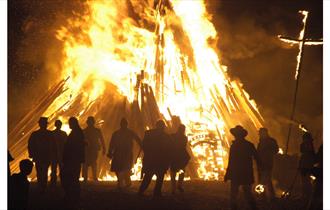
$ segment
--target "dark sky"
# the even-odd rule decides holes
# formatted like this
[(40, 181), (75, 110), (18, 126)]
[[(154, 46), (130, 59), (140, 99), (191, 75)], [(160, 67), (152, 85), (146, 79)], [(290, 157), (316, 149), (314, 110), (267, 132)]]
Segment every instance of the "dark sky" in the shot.
[[(309, 10), (309, 15), (307, 23), (306, 37), (316, 39), (323, 38), (323, 12), (322, 1), (253, 1), (249, 0), (245, 1), (234, 0), (217, 1), (209, 0), (209, 11), (213, 14), (213, 20), (219, 32), (219, 40), (218, 45), (223, 63), (227, 65), (231, 76), (239, 78), (250, 95), (257, 103), (266, 121), (266, 125), (270, 127), (274, 134), (279, 138), (279, 142), (283, 144), (286, 140), (288, 125), (285, 121), (290, 115), (294, 91), (295, 82), (294, 78), (298, 48), (288, 46), (277, 39), (277, 35), (283, 35), (297, 38), (302, 27), (302, 16), (298, 14), (298, 10)], [(322, 135), (323, 97), (323, 50), (322, 46), (307, 46), (305, 49), (297, 101), (295, 120), (304, 123), (317, 138), (316, 145), (320, 143)], [(300, 140), (297, 135), (301, 133), (295, 125), (292, 143), (296, 145)]]
[[(279, 34), (293, 37), (297, 37), (302, 26), (301, 21), (302, 17), (297, 11), (304, 9), (310, 12), (307, 22), (306, 37), (317, 39), (323, 37), (323, 25), (322, 18), (323, 14), (322, 1), (318, 0), (309, 1), (305, 0), (267, 0), (261, 1), (253, 0), (207, 0), (208, 10), (219, 33), (218, 47), (221, 63), (227, 65), (229, 74), (233, 78), (238, 78), (243, 83), (246, 90), (257, 103), (266, 120), (266, 124), (274, 135), (279, 139), (280, 145), (284, 143), (288, 125), (286, 121), (289, 117), (290, 113), (295, 82), (294, 78), (298, 48), (289, 46), (276, 39)], [(73, 10), (80, 11), (78, 1), (54, 0), (10, 0), (8, 4), (8, 86), (9, 128), (33, 105), (33, 99), (45, 90), (52, 78), (56, 76), (56, 72), (51, 72), (48, 60), (58, 56), (61, 49), (60, 42), (55, 39), (55, 29), (63, 23), (66, 18), (71, 16)], [(322, 46), (307, 46), (305, 50), (298, 98), (296, 120), (305, 124), (316, 135), (321, 139), (323, 108), (322, 91), (323, 51)], [(295, 139), (298, 132), (295, 126)], [(293, 140), (294, 145), (300, 140)]]

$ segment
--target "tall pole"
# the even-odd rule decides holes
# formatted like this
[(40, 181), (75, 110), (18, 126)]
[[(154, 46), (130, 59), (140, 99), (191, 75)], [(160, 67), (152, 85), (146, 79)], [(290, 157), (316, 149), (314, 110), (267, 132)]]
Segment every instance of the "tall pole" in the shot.
[(302, 60), (304, 52), (305, 32), (308, 13), (307, 11), (300, 11), (300, 13), (304, 16), (302, 21), (303, 23), (303, 27), (299, 35), (299, 39), (302, 41), (299, 41), (299, 52), (297, 58), (297, 64), (295, 77), (296, 79), (294, 95), (293, 100), (292, 108), (290, 117), (290, 121), (287, 140), (286, 145), (285, 154), (287, 154), (288, 153), (289, 143), (291, 135), (292, 127), (292, 122), (294, 118), (296, 106), (297, 99), (298, 93), (299, 84), (301, 72)]
[[(292, 122), (294, 119), (295, 112), (296, 108), (297, 99), (299, 83), (300, 79), (301, 71), (301, 61), (303, 57), (304, 53), (304, 47), (302, 47), (300, 53), (301, 51), (300, 62), (298, 62), (298, 66), (297, 70), (298, 74), (297, 73), (296, 79), (294, 95), (293, 100), (291, 113), (290, 117), (290, 121), (287, 139), (285, 153), (286, 155), (288, 152), (289, 144), (292, 128)], [(304, 41), (300, 42), (303, 44), (304, 44)]]
[(290, 121), (288, 133), (286, 144), (285, 153), (286, 155), (288, 153), (289, 143), (291, 135), (292, 127), (292, 122), (294, 119), (295, 112), (296, 108), (298, 92), (299, 84), (301, 73), (302, 67), (302, 63), (304, 52), (304, 46), (307, 45), (319, 45), (323, 43), (322, 41), (318, 40), (316, 40), (306, 39), (305, 34), (306, 25), (308, 16), (308, 11), (299, 11), (303, 16), (303, 27), (299, 35), (298, 39), (293, 38), (289, 38), (281, 36), (279, 36), (280, 39), (285, 42), (292, 44), (299, 44), (299, 51), (297, 57), (297, 63), (295, 77), (296, 80), (294, 94), (291, 112), (290, 119)]

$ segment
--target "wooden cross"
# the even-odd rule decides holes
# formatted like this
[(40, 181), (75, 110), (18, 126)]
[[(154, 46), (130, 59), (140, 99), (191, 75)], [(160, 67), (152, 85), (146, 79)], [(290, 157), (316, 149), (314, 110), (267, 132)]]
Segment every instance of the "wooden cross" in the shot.
[[(298, 38), (293, 38), (282, 36), (278, 36), (280, 40), (290, 44), (293, 45), (298, 45), (299, 47), (299, 51), (297, 57), (297, 63), (295, 77), (296, 82), (295, 86), (295, 90), (294, 94), (293, 103), (290, 119), (292, 122), (294, 117), (296, 105), (297, 96), (299, 83), (299, 80), (301, 72), (301, 65), (303, 57), (304, 51), (304, 46), (309, 45), (320, 45), (324, 44), (322, 39), (317, 40), (309, 39), (305, 37), (306, 25), (309, 11), (299, 11), (299, 13), (303, 15), (302, 23), (303, 21), (303, 26), (302, 30), (301, 30)], [(289, 128), (286, 146), (285, 154), (287, 154), (291, 132), (292, 127), (292, 123), (290, 123)]]

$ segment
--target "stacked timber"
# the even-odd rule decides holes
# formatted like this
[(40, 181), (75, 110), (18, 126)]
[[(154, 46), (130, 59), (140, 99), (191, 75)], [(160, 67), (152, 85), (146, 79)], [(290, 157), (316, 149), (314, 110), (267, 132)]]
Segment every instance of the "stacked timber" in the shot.
[(15, 158), (11, 164), (13, 172), (19, 172), (19, 161), (25, 158), (28, 158), (27, 147), (27, 143), (28, 139), (32, 132), (38, 128), (37, 123), (39, 119), (47, 109), (54, 101), (55, 99), (66, 91), (64, 87), (65, 83), (68, 79), (62, 80), (51, 87), (45, 94), (41, 96), (36, 100), (37, 102), (34, 106), (10, 132), (9, 130), (8, 139), (8, 148), (14, 158)]

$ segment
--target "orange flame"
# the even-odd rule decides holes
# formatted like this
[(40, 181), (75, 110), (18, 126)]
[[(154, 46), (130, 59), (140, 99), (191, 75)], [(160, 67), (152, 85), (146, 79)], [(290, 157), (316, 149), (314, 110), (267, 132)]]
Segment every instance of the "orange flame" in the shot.
[[(67, 109), (75, 97), (83, 93), (84, 104), (88, 104), (103, 95), (108, 82), (116, 86), (119, 93), (127, 97), (131, 103), (134, 99), (134, 86), (141, 69), (146, 73), (143, 82), (148, 84), (162, 97), (157, 99), (158, 106), (165, 118), (169, 119), (167, 108), (175, 115), (179, 115), (183, 123), (187, 125), (187, 133), (191, 134), (189, 138), (190, 146), (202, 140), (215, 142), (212, 147), (207, 143), (196, 144), (192, 149), (194, 155), (197, 159), (199, 179), (218, 179), (223, 174), (228, 155), (224, 148), (229, 146), (227, 129), (236, 123), (244, 122), (240, 119), (232, 119), (233, 114), (240, 114), (248, 117), (256, 128), (261, 127), (263, 120), (258, 110), (255, 102), (249, 99), (249, 95), (244, 91), (241, 83), (228, 79), (226, 66), (221, 65), (215, 49), (210, 46), (209, 42), (217, 38), (217, 32), (206, 9), (204, 1), (200, 0), (188, 1), (170, 0), (172, 9), (168, 8), (163, 5), (161, 10), (159, 4), (156, 8), (146, 3), (141, 4), (136, 0), (131, 0), (134, 9), (143, 20), (148, 22), (156, 27), (155, 31), (149, 30), (144, 26), (143, 21), (138, 21), (130, 17), (126, 1), (118, 0), (97, 0), (86, 2), (86, 13), (82, 16), (77, 16), (69, 19), (66, 25), (57, 30), (56, 37), (63, 42), (62, 78), (70, 77), (67, 86), (69, 90), (56, 99), (43, 115), (49, 115), (66, 103), (62, 110)], [(163, 77), (161, 89), (157, 88), (157, 72), (155, 55), (159, 52), (158, 59), (162, 59)], [(176, 32), (173, 25), (180, 26), (189, 43), (190, 47), (180, 45), (177, 41)], [(134, 167), (135, 171), (132, 178), (137, 179), (137, 174), (140, 169), (141, 160)], [(113, 180), (112, 175), (107, 175), (100, 180)], [(189, 48), (191, 54), (183, 52), (183, 48)], [(195, 129), (196, 124), (201, 125), (199, 129)], [(81, 115), (84, 111), (82, 107)]]

